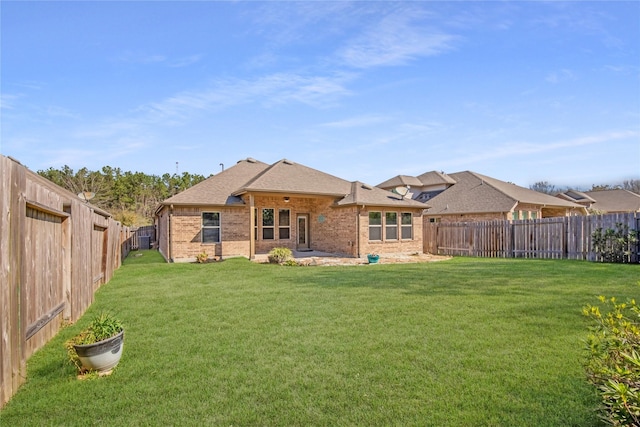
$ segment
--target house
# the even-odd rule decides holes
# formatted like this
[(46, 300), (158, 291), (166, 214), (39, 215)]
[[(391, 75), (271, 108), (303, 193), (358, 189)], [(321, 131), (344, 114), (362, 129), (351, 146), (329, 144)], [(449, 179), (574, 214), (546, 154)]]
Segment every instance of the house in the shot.
[[(451, 174), (440, 172), (428, 172), (415, 178), (399, 176), (381, 183), (377, 187), (400, 193), (404, 192), (413, 199), (419, 201), (428, 201), (429, 206), (424, 215), (425, 221), (434, 222), (446, 222), (531, 219), (573, 215), (583, 215), (587, 213), (586, 208), (576, 203), (538, 192), (470, 171), (465, 171)], [(403, 185), (407, 188), (403, 192)]]
[(577, 203), (581, 204), (593, 211), (600, 213), (617, 213), (640, 212), (640, 195), (624, 189), (613, 189), (611, 190), (602, 190), (581, 192), (574, 190), (570, 190), (557, 194), (557, 197)]
[(168, 261), (194, 261), (197, 255), (204, 252), (210, 257), (224, 257), (241, 256), (252, 259), (257, 254), (264, 254), (276, 247), (285, 247), (298, 251), (321, 251), (343, 256), (362, 257), (369, 253), (405, 253), (422, 252), (422, 215), (425, 204), (361, 182), (351, 182), (285, 159), (271, 165), (249, 158), (162, 202), (156, 211), (159, 250)]
[(597, 201), (586, 194), (586, 193), (575, 190), (569, 190), (556, 194), (555, 196), (562, 199), (579, 204), (583, 206), (588, 209)]
[(432, 171), (423, 174), (417, 177), (402, 175), (397, 176), (377, 185), (377, 187), (389, 190), (398, 194), (404, 193), (413, 199), (425, 203), (457, 182), (443, 172)]

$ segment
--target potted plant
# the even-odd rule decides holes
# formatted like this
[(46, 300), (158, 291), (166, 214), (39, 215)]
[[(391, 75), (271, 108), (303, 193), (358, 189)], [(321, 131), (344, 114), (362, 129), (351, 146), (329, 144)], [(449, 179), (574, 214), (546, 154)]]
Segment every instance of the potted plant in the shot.
[(374, 264), (378, 262), (379, 258), (379, 255), (376, 253), (370, 253), (368, 254), (367, 255), (368, 261), (370, 264)]
[(78, 369), (81, 374), (92, 371), (96, 371), (100, 374), (108, 374), (118, 363), (121, 357), (123, 349), (124, 333), (124, 327), (120, 320), (119, 320), (109, 313), (103, 312), (95, 317), (87, 328), (69, 340), (66, 344), (67, 350), (71, 361)]

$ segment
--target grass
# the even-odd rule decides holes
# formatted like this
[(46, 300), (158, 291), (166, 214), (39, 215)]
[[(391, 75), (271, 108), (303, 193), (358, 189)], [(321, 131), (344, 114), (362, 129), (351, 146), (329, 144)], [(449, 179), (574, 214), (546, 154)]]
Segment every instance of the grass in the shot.
[[(287, 267), (255, 264), (241, 258), (206, 264), (162, 264), (154, 251), (141, 251), (142, 256), (130, 256), (111, 282), (98, 291), (95, 303), (79, 322), (63, 331), (28, 361), (28, 381), (0, 413), (0, 425), (248, 425), (547, 426), (599, 426), (596, 408), (598, 401), (582, 370), (587, 324), (580, 309), (601, 294), (623, 298), (638, 295), (639, 266), (550, 260), (505, 260), (462, 258), (437, 263), (333, 267)], [(78, 381), (66, 358), (63, 342), (79, 331), (95, 313), (109, 309), (123, 320), (126, 335), (122, 362), (110, 377)]]

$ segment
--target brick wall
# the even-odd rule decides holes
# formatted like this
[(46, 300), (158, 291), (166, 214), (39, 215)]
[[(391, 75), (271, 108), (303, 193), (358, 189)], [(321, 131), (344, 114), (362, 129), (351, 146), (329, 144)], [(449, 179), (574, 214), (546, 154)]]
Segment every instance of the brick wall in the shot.
[(169, 216), (169, 212), (168, 208), (163, 208), (157, 217), (156, 220), (157, 233), (158, 249), (165, 259), (165, 260), (169, 260), (169, 235), (168, 230)]
[[(422, 251), (422, 230), (421, 211), (413, 212), (413, 240), (386, 240), (379, 242), (369, 242), (368, 210), (358, 206), (336, 207), (334, 198), (326, 197), (299, 197), (276, 195), (267, 196), (254, 195), (254, 205), (257, 211), (257, 238), (255, 242), (255, 253), (264, 254), (276, 247), (285, 247), (297, 250), (298, 234), (297, 220), (300, 215), (306, 215), (309, 241), (312, 250), (353, 257), (364, 256), (369, 252), (386, 253), (409, 253)], [(194, 261), (197, 255), (205, 251), (210, 257), (250, 256), (250, 244), (251, 234), (256, 232), (251, 222), (249, 197), (245, 196), (245, 206), (237, 207), (175, 207), (169, 219), (169, 209), (165, 208), (158, 217), (159, 231), (159, 247), (166, 259), (170, 257), (175, 261)], [(222, 242), (218, 244), (205, 244), (201, 243), (202, 212), (220, 212), (221, 234)], [(273, 209), (275, 218), (273, 239), (263, 239), (262, 226), (263, 208)], [(289, 210), (289, 237), (281, 239), (279, 234), (279, 212), (282, 208)], [(371, 208), (371, 210), (386, 212), (385, 208)], [(171, 234), (171, 243), (162, 235)], [(399, 214), (408, 210), (391, 209)]]
[[(175, 207), (171, 215), (170, 226), (171, 243), (167, 255), (177, 262), (184, 261), (194, 261), (197, 255), (204, 252), (211, 258), (216, 257), (249, 256), (249, 210), (245, 207), (234, 208), (228, 207)], [(202, 212), (221, 212), (220, 222), (222, 243), (202, 243)]]
[[(355, 240), (357, 223), (354, 207), (335, 208), (333, 198), (290, 197), (288, 202), (284, 202), (284, 196), (256, 196), (254, 202), (258, 212), (258, 224), (262, 225), (262, 208), (274, 208), (276, 219), (274, 240), (266, 240), (262, 238), (261, 227), (259, 227), (256, 245), (256, 253), (268, 253), (273, 247), (286, 247), (293, 250), (297, 249), (298, 235), (297, 218), (301, 215), (308, 215), (307, 225), (308, 229), (310, 248), (319, 251), (354, 256)], [(288, 209), (290, 213), (290, 237), (286, 239), (279, 239), (278, 226), (278, 213), (280, 209)]]
[[(369, 212), (382, 212), (383, 219), (386, 212), (398, 212), (398, 223), (400, 223), (400, 213), (410, 211), (406, 210), (384, 207), (366, 207), (359, 210), (360, 225), (361, 225), (359, 234), (360, 244), (360, 256), (363, 257), (370, 253), (385, 254), (383, 253), (394, 254), (422, 252), (423, 248), (422, 238), (423, 234), (423, 227), (421, 211), (412, 212), (412, 234), (413, 238), (409, 240), (400, 239), (388, 240), (383, 229), (382, 236), (382, 241), (369, 241)], [(400, 228), (398, 228), (398, 236), (401, 236)]]

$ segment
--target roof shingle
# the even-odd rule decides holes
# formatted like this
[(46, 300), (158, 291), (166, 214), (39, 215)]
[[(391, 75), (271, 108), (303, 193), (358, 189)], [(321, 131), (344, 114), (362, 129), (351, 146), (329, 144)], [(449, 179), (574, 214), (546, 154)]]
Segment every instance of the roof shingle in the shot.
[(579, 205), (565, 200), (518, 186), (514, 184), (502, 181), (470, 171), (449, 174), (457, 183), (429, 201), (432, 207), (428, 211), (428, 215), (441, 214), (472, 213), (509, 212), (519, 203), (526, 203), (551, 207), (574, 208), (584, 208)]
[(297, 163), (284, 159), (271, 165), (252, 159), (246, 159), (227, 169), (176, 195), (165, 200), (161, 205), (244, 205), (240, 195), (252, 192), (298, 194), (316, 196), (328, 196), (336, 198), (336, 205), (341, 206), (355, 205), (380, 206), (389, 206), (425, 209), (425, 205), (410, 199), (405, 199), (389, 191), (358, 182), (351, 182)]

